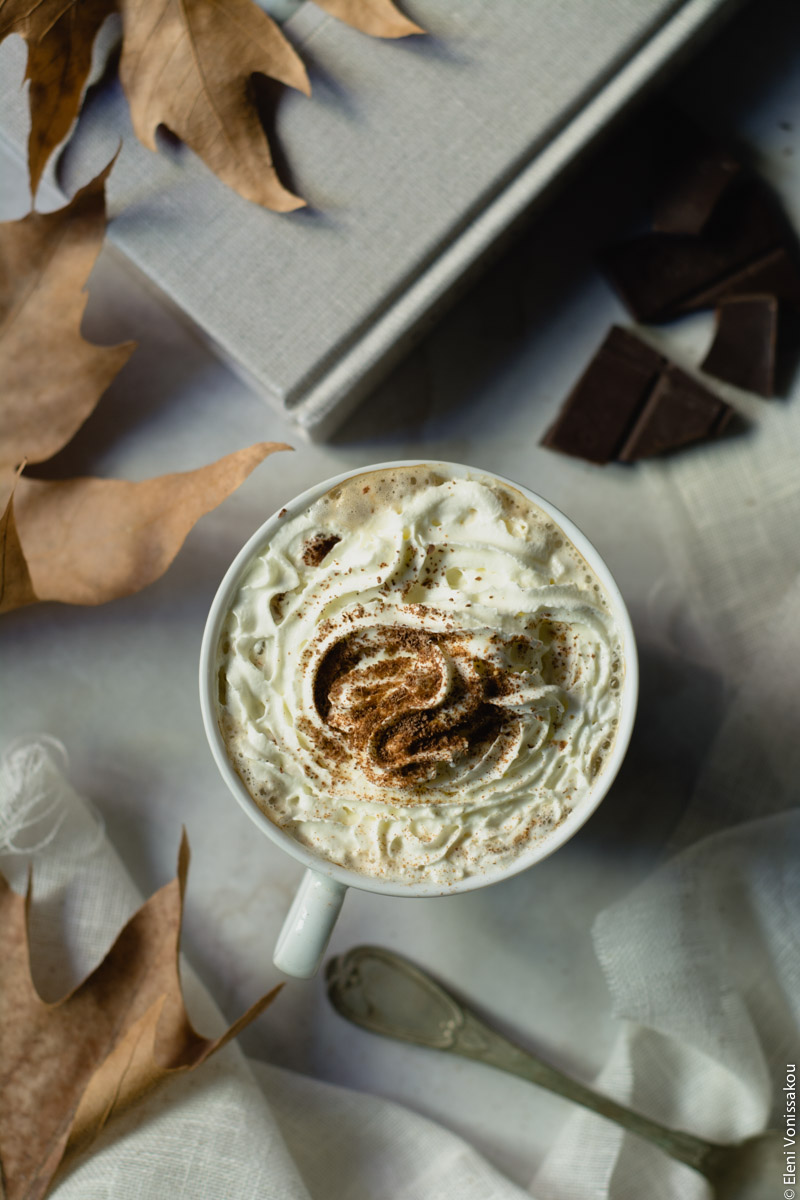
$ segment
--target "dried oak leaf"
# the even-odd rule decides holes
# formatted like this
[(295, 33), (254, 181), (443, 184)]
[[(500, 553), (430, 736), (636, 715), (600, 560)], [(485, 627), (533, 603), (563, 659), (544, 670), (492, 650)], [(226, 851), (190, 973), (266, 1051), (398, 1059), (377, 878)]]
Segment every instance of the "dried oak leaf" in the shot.
[(162, 124), (194, 150), (219, 178), (247, 199), (277, 211), (291, 211), (306, 203), (281, 185), (270, 155), (268, 142), (254, 102), (251, 79), (254, 74), (263, 74), (310, 95), (310, 87), (303, 63), (274, 21), (249, 0), (117, 0), (123, 23), (123, 47), (119, 70), (137, 137), (150, 149), (156, 150), (155, 133)]
[(29, 571), (19, 538), (14, 517), (12, 493), (0, 518), (0, 614), (34, 603), (37, 599), (32, 584)]
[(5, 1200), (41, 1200), (66, 1152), (86, 1149), (111, 1119), (164, 1080), (197, 1067), (263, 1011), (280, 989), (274, 989), (249, 1009), (222, 1037), (209, 1041), (194, 1030), (185, 1011), (178, 968), (178, 952), (189, 852), (185, 834), (180, 847), (177, 877), (151, 897), (123, 928), (103, 962), (70, 994), (56, 1003), (45, 1003), (39, 996), (31, 978), (27, 926), (31, 887), (26, 898), (14, 893), (0, 874), (0, 1161)]
[(136, 348), (132, 341), (108, 348), (91, 344), (81, 336), (80, 327), (88, 296), (83, 290), (100, 249), (106, 226), (105, 183), (113, 161), (63, 208), (49, 214), (31, 213), (20, 220), (0, 223), (0, 371), (3, 381), (0, 397), (0, 465), (13, 466), (26, 457), (32, 463), (47, 460), (67, 443), (94, 408), (105, 390)]
[(106, 17), (115, 10), (115, 0), (0, 0), (0, 42), (11, 33), (20, 34), (28, 44), (26, 79), (30, 80), (29, 104), (31, 117), (28, 151), (31, 191), (35, 195), (46, 163), (52, 152), (66, 136), (78, 114), (84, 87), (90, 70), (94, 40)]
[[(16, 522), (36, 599), (94, 606), (137, 592), (164, 574), (196, 521), (219, 504), (272, 452), (291, 448), (281, 443), (259, 443), (190, 472), (170, 474), (139, 482), (84, 477), (61, 481), (46, 481), (21, 477), (16, 492)], [(9, 581), (6, 588), (15, 589), (17, 584)]]
[[(306, 203), (282, 185), (275, 170), (253, 92), (253, 75), (264, 75), (310, 95), (310, 88), (304, 64), (276, 23), (250, 0), (0, 0), (0, 42), (11, 33), (21, 34), (29, 44), (26, 77), (30, 82), (29, 169), (34, 196), (48, 157), (67, 134), (78, 113), (91, 62), (93, 43), (108, 14), (119, 10), (124, 24), (120, 77), (128, 99), (135, 132), (144, 145), (156, 150), (155, 132), (162, 124), (190, 146), (224, 182), (249, 200), (277, 211), (291, 211)], [(392, 0), (317, 0), (332, 15), (375, 37), (397, 38), (424, 31), (398, 10)]]
[(399, 38), (414, 34), (423, 34), (424, 30), (400, 12), (391, 0), (315, 0), (316, 4), (335, 17), (363, 32), (372, 36), (384, 38)]
[(77, 115), (90, 67), (94, 40), (107, 15), (119, 10), (123, 21), (123, 50), (119, 70), (136, 134), (145, 145), (155, 150), (155, 131), (161, 123), (188, 144), (222, 180), (248, 199), (278, 211), (289, 211), (305, 204), (279, 182), (251, 90), (251, 76), (260, 73), (309, 94), (310, 89), (304, 64), (273, 20), (250, 0), (83, 0), (0, 0), (0, 41), (13, 32), (23, 35), (28, 45), (27, 79), (31, 80), (29, 158), (31, 188), (34, 195), (49, 155), (67, 134)]

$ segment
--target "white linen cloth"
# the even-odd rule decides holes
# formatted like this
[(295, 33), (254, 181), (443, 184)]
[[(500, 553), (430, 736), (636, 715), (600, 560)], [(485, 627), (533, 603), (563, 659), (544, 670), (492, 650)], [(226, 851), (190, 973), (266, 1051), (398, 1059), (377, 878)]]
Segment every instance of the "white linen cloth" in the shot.
[[(715, 447), (649, 466), (673, 554), (675, 637), (685, 661), (704, 656), (734, 685), (720, 730), (710, 747), (691, 803), (671, 840), (676, 856), (625, 898), (597, 916), (594, 945), (611, 992), (614, 1014), (624, 1023), (619, 1039), (596, 1083), (602, 1090), (654, 1118), (724, 1143), (785, 1123), (783, 1097), (787, 1063), (797, 1063), (800, 1041), (800, 812), (797, 801), (800, 770), (800, 482), (795, 461), (800, 438), (800, 408), (796, 387), (793, 401), (765, 403), (732, 390), (737, 409), (751, 424), (747, 433)], [(617, 1200), (698, 1200), (711, 1192), (697, 1174), (597, 1118), (581, 1114), (571, 1118), (533, 1183), (539, 1200), (611, 1196)], [(796, 190), (785, 198), (796, 222), (800, 215)], [(707, 644), (692, 643), (701, 627)]]
[[(768, 403), (734, 392), (736, 408), (752, 423), (747, 433), (719, 446), (650, 466), (665, 526), (672, 534), (676, 639), (685, 659), (705, 655), (735, 685), (688, 810), (671, 840), (676, 856), (628, 896), (597, 916), (594, 945), (611, 992), (614, 1014), (624, 1023), (619, 1039), (596, 1083), (602, 1090), (654, 1118), (712, 1139), (729, 1142), (784, 1122), (783, 1092), (787, 1063), (796, 1063), (800, 1046), (800, 815), (797, 805), (800, 773), (800, 482), (795, 451), (800, 442), (800, 406), (797, 401)], [(611, 1196), (616, 1200), (698, 1200), (711, 1194), (700, 1176), (595, 1117), (579, 1114), (569, 1121), (533, 1183), (539, 1200)], [(708, 638), (705, 646), (686, 644), (686, 613)]]

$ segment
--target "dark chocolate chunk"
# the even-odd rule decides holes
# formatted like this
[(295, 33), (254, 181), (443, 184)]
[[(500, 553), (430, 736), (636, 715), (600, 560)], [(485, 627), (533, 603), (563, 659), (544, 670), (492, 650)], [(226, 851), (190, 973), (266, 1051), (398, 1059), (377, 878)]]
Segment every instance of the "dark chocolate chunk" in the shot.
[(732, 415), (732, 408), (675, 365), (669, 363), (664, 369), (652, 393), (618, 455), (619, 461), (628, 462), (665, 453), (697, 441), (716, 437), (722, 432)]
[(654, 230), (664, 233), (697, 235), (702, 232), (723, 194), (742, 170), (742, 164), (724, 149), (704, 145), (683, 161), (680, 172), (667, 186), (655, 205), (652, 225)]
[(542, 445), (596, 463), (605, 463), (615, 458), (627, 432), (650, 394), (665, 360), (661, 355), (632, 334), (614, 326), (568, 397), (557, 420), (542, 439)]
[(739, 295), (767, 294), (800, 306), (800, 270), (794, 257), (785, 247), (780, 247), (754, 260), (749, 264), (695, 297), (692, 308), (699, 309), (713, 307), (725, 299)]
[[(771, 195), (758, 180), (745, 180), (730, 188), (716, 207), (701, 236), (650, 233), (612, 248), (605, 256), (605, 270), (636, 319), (647, 322), (667, 321), (685, 313), (714, 305), (722, 296), (743, 291), (741, 273), (753, 273), (760, 282), (747, 281), (745, 291), (769, 291), (780, 299), (800, 297), (800, 274), (793, 253), (793, 238)], [(764, 274), (771, 274), (772, 282), (768, 290), (763, 281)]]
[(557, 419), (542, 439), (542, 445), (592, 462), (629, 461), (658, 454), (720, 433), (733, 413), (731, 407), (630, 332), (614, 326), (566, 400)]
[(660, 369), (665, 360), (663, 355), (657, 350), (646, 342), (642, 341), (638, 336), (619, 326), (613, 325), (600, 349), (616, 358), (625, 360), (628, 364), (648, 373), (656, 372)]
[(717, 327), (714, 340), (702, 367), (704, 371), (736, 386), (766, 396), (772, 396), (774, 387), (778, 317), (778, 303), (772, 295), (731, 296), (722, 301), (717, 310)]

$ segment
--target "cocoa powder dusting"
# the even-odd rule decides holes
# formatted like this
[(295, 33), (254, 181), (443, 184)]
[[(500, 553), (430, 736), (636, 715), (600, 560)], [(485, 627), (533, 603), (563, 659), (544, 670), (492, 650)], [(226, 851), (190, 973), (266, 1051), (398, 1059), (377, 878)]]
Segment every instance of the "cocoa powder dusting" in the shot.
[(341, 538), (334, 534), (318, 533), (308, 540), (303, 547), (302, 560), (305, 565), (315, 567), (320, 565), (336, 544), (340, 542)]
[(452, 764), (467, 755), (482, 757), (495, 743), (501, 751), (518, 724), (517, 718), (492, 701), (511, 692), (515, 685), (491, 663), (478, 663), (469, 654), (460, 631), (431, 633), (400, 627), (386, 629), (376, 627), (351, 633), (338, 640), (321, 661), (314, 682), (314, 702), (325, 732), (310, 724), (303, 732), (327, 755), (333, 742), (337, 747), (331, 761), (342, 761), (341, 754), (355, 757), (368, 779), (407, 791), (435, 777), (441, 764)]

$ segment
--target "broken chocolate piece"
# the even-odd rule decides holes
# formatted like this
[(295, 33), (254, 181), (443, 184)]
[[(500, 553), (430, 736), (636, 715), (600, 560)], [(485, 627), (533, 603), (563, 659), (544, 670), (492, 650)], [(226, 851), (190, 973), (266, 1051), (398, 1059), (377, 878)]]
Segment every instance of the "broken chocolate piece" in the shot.
[(604, 463), (614, 459), (627, 431), (650, 394), (665, 360), (661, 355), (632, 334), (618, 327), (614, 326), (568, 397), (556, 422), (546, 433), (541, 444), (568, 454), (597, 463)]
[(694, 298), (693, 309), (713, 307), (727, 298), (740, 295), (767, 294), (777, 299), (800, 305), (800, 271), (795, 260), (784, 247), (780, 247), (756, 259), (748, 265)]
[(694, 442), (719, 436), (732, 417), (732, 408), (675, 365), (669, 363), (664, 369), (652, 393), (618, 455), (619, 461), (629, 462), (677, 449)]
[(669, 184), (656, 204), (652, 224), (654, 230), (662, 233), (698, 235), (702, 232), (723, 194), (743, 169), (741, 163), (725, 150), (705, 144), (682, 163), (679, 175)]
[(694, 441), (719, 435), (733, 412), (732, 408), (633, 334), (614, 326), (562, 406), (559, 416), (540, 442), (549, 448), (596, 463), (605, 463), (615, 459), (628, 462), (675, 449)]
[(717, 310), (717, 328), (714, 340), (702, 367), (704, 371), (736, 386), (766, 396), (772, 396), (774, 387), (778, 314), (778, 303), (772, 295), (731, 296), (722, 301)]
[(758, 180), (743, 180), (726, 192), (700, 236), (651, 233), (614, 247), (605, 255), (605, 270), (636, 319), (646, 322), (667, 321), (685, 313), (712, 306), (727, 294), (768, 291), (780, 298), (797, 300), (800, 295), (800, 272), (797, 265), (792, 234), (767, 189)]

